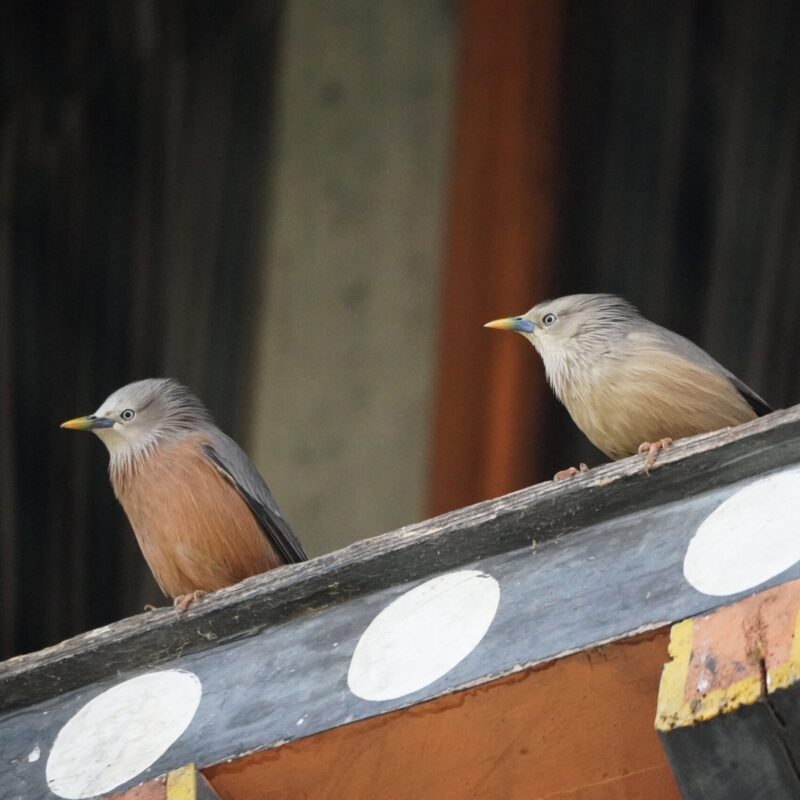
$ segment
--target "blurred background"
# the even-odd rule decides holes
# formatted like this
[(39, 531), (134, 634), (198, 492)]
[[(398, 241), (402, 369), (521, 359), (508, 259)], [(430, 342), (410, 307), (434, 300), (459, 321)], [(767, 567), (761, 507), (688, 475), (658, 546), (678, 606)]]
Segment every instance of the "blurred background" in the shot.
[(585, 290), (622, 293), (655, 320), (699, 342), (777, 407), (800, 401), (800, 5), (791, 0), (639, 0), (284, 0), (83, 0), (79, 2), (17, 2), (3, 6), (0, 41), (0, 650), (4, 656), (36, 649), (163, 601), (106, 480), (107, 454), (96, 437), (59, 430), (61, 420), (93, 411), (114, 388), (141, 377), (170, 375), (190, 385), (255, 460), (311, 555), (537, 482), (578, 461), (602, 462), (550, 396), (537, 355), (521, 337), (482, 329), (483, 321), (523, 312), (548, 296)]

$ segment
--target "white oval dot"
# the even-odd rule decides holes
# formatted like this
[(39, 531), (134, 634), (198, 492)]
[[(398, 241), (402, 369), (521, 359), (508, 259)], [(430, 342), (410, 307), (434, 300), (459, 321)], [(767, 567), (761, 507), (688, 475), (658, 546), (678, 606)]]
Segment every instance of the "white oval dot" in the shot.
[(686, 579), (698, 591), (714, 596), (724, 596), (738, 593), (757, 586), (793, 566), (800, 558), (800, 470), (793, 469), (772, 475), (748, 485), (726, 500), (703, 521), (690, 542), (685, 556), (683, 568)]
[(469, 570), (450, 573), (430, 580), (400, 596), (376, 616), (362, 635), (355, 649), (348, 672), (348, 684), (351, 691), (363, 699), (375, 701), (394, 699), (419, 690), (441, 677), (463, 660), (481, 641), (496, 614), (500, 596), (499, 585), (495, 579), (481, 572)]
[(166, 670), (146, 674), (128, 680), (98, 695), (81, 708), (59, 731), (47, 761), (46, 774), (48, 784), (53, 793), (69, 800), (93, 797), (110, 791), (138, 775), (154, 763), (186, 729), (194, 716), (200, 701), (202, 692), (200, 681), (193, 673), (181, 670)]

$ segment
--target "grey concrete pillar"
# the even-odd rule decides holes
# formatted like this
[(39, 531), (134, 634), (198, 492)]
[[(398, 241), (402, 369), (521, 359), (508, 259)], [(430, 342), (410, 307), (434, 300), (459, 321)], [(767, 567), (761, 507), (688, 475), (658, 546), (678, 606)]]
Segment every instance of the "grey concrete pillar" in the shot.
[(250, 450), (312, 556), (422, 518), (425, 487), (451, 114), (452, 105), (455, 17), (449, 3), (438, 0), (375, 2), (371, 0), (291, 0), (286, 5), (280, 62), (275, 145), (264, 292), (265, 305), (260, 322)]

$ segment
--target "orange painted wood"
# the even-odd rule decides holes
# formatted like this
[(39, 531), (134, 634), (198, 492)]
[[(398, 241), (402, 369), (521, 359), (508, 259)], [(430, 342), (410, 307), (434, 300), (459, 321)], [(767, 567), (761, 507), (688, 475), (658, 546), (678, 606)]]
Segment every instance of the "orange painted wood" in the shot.
[(685, 701), (691, 703), (715, 689), (724, 689), (739, 681), (749, 678), (762, 680), (762, 674), (782, 666), (790, 660), (800, 605), (800, 579), (767, 590), (692, 621), (692, 649), (684, 692)]
[(532, 349), (512, 334), (482, 329), (485, 321), (522, 312), (551, 294), (558, 198), (558, 129), (563, 3), (558, 0), (468, 0), (462, 6), (462, 41), (446, 260), (440, 316), (440, 337), (428, 509), (435, 514), (506, 493), (550, 476), (541, 460), (548, 403), (543, 369)]
[(108, 800), (167, 800), (166, 785), (166, 777), (162, 776), (131, 789), (125, 792), (108, 796)]
[(557, 800), (673, 800), (679, 796), (653, 727), (659, 678), (667, 647), (668, 629), (570, 657), (459, 693), (349, 725), (203, 771), (222, 800), (338, 800), (411, 799), (462, 800)]
[(125, 792), (107, 796), (107, 800), (218, 800), (218, 796), (211, 787), (204, 776), (199, 772), (194, 764), (188, 764), (169, 773), (132, 788)]

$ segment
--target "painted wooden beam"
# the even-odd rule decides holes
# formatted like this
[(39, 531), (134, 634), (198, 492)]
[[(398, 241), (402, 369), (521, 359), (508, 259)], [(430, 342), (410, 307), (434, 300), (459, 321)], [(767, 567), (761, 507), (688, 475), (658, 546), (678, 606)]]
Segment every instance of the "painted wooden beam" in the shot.
[(798, 539), (786, 522), (800, 516), (800, 407), (731, 430), (679, 443), (646, 476), (641, 456), (609, 465), (562, 484), (547, 483), (357, 544), (337, 553), (259, 576), (205, 598), (180, 619), (170, 609), (136, 617), (0, 665), (0, 783), (10, 795), (31, 799), (78, 796), (71, 765), (85, 762), (99, 765), (87, 785), (120, 791), (191, 762), (205, 768), (463, 691), (583, 651), (708, 612), (760, 590), (800, 578)]
[(672, 660), (664, 667), (660, 689), (656, 726), (684, 797), (702, 800), (747, 800), (759, 797), (781, 800), (800, 797), (800, 593), (800, 580), (794, 580), (699, 618), (686, 620), (672, 627), (670, 649)]
[(172, 771), (165, 775), (134, 787), (120, 794), (109, 795), (108, 800), (219, 800), (219, 796), (204, 777), (197, 770), (195, 765), (191, 764)]
[(205, 774), (221, 796), (235, 800), (262, 800), (266, 785), (276, 798), (313, 798), (319, 800), (390, 798), (394, 800), (488, 798), (507, 800), (678, 800), (680, 795), (652, 724), (652, 711), (656, 702), (660, 670), (669, 637), (669, 627), (497, 679), (462, 691), (334, 729), (207, 769)]
[(800, 463), (800, 405), (730, 430), (684, 440), (660, 457), (650, 476), (643, 472), (643, 457), (634, 457), (595, 468), (589, 473), (559, 484), (551, 481), (368, 539), (305, 563), (271, 571), (210, 595), (179, 620), (169, 607), (135, 616), (75, 637), (50, 648), (0, 663), (0, 712), (51, 697), (55, 689), (61, 692), (102, 680), (123, 671), (157, 665), (263, 631), (269, 627), (407, 581), (413, 581), (487, 557), (556, 540), (584, 528), (631, 514), (648, 514), (650, 510), (748, 480), (766, 472)]

